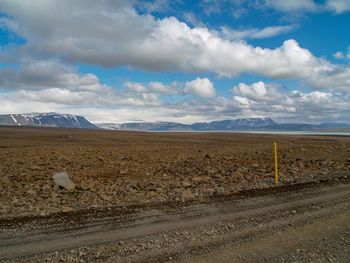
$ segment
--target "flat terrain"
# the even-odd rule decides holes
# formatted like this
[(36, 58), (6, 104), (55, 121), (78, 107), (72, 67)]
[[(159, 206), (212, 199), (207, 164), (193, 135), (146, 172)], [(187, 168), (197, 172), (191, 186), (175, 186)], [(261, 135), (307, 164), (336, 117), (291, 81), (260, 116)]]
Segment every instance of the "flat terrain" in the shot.
[[(90, 130), (45, 128), (1, 127), (0, 135), (0, 260), (12, 262), (61, 262), (160, 262), (164, 261), (193, 262), (348, 262), (350, 234), (350, 188), (349, 184), (350, 166), (350, 138), (338, 136), (291, 136), (215, 133), (153, 133), (98, 131)], [(65, 170), (77, 187), (72, 191), (53, 186), (51, 178), (55, 174)], [(274, 184), (274, 165), (273, 142), (278, 142), (279, 184)]]

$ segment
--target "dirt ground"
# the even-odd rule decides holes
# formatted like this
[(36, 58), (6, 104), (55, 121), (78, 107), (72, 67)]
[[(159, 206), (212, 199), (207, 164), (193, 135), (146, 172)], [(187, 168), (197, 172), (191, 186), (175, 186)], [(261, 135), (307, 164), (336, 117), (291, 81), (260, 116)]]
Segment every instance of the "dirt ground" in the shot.
[[(157, 262), (161, 261), (200, 262), (316, 262), (348, 262), (349, 250), (349, 208), (350, 138), (342, 136), (301, 136), (216, 133), (161, 133), (125, 132), (48, 128), (0, 127), (0, 260), (31, 262), (43, 261), (52, 262)], [(77, 187), (72, 191), (56, 187), (52, 182), (53, 174), (66, 171)], [(278, 147), (279, 183), (274, 183), (274, 141)], [(290, 244), (280, 249), (272, 249), (282, 243)], [(176, 223), (172, 222), (172, 217), (177, 217)]]

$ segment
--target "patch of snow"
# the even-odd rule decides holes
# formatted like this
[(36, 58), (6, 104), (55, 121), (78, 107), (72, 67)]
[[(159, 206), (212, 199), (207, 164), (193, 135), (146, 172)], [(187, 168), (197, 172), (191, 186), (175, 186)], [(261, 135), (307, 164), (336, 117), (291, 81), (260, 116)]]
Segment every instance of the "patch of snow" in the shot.
[(16, 124), (17, 123), (18, 123), (16, 119), (14, 118), (12, 114), (10, 114), (10, 116)]

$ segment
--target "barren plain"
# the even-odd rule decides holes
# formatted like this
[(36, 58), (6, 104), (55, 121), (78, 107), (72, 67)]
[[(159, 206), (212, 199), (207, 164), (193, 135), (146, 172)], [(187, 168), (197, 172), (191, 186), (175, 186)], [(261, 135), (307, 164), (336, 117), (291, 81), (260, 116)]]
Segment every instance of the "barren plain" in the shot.
[[(207, 262), (293, 262), (319, 259), (319, 262), (347, 262), (349, 254), (349, 212), (350, 138), (345, 136), (301, 136), (216, 133), (163, 133), (129, 132), (71, 129), (15, 127), (0, 127), (0, 260), (11, 262), (61, 262), (160, 262), (164, 261)], [(53, 184), (52, 175), (65, 171), (77, 187), (73, 190), (68, 190)], [(279, 183), (274, 183), (274, 141), (278, 147)], [(273, 249), (282, 242), (295, 245), (286, 246), (277, 255)], [(286, 238), (277, 233), (289, 233)], [(305, 242), (296, 242), (303, 237)]]

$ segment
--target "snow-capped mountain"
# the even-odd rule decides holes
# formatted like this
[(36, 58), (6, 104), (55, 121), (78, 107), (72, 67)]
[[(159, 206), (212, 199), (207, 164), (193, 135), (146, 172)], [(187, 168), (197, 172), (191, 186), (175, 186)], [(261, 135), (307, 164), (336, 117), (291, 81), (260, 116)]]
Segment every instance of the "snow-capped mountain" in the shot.
[(245, 118), (243, 119), (227, 120), (219, 121), (215, 121), (208, 123), (196, 123), (192, 124), (193, 128), (197, 130), (232, 130), (253, 129), (265, 127), (276, 124), (272, 119), (268, 118)]
[(18, 114), (12, 114), (0, 115), (0, 125), (4, 125), (27, 126), (40, 126), (59, 127), (78, 128), (82, 128), (99, 129), (99, 128), (81, 116), (66, 114), (55, 113), (51, 112), (52, 113), (40, 113)]

